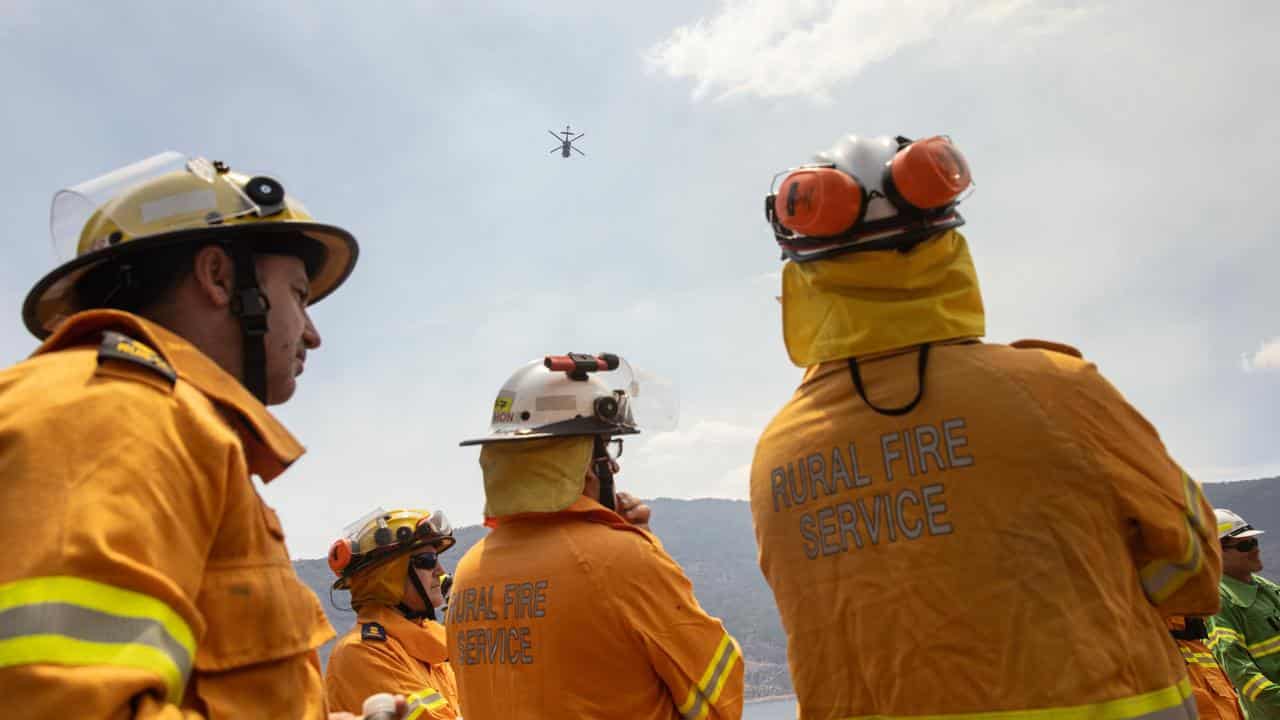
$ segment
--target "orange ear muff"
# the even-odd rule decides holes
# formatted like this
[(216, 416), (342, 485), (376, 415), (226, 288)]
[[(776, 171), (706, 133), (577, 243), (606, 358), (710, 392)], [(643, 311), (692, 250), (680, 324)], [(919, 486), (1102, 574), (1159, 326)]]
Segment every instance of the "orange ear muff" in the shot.
[(801, 168), (789, 174), (783, 181), (774, 199), (774, 215), (783, 226), (799, 234), (809, 236), (825, 236), (836, 235), (849, 229), (862, 214), (864, 190), (853, 177), (835, 168)]
[(354, 554), (349, 540), (345, 538), (335, 541), (332, 545), (328, 554), (328, 565), (335, 574), (340, 575), (350, 563)]
[(939, 209), (953, 203), (972, 181), (967, 162), (957, 148), (945, 137), (938, 136), (912, 143), (901, 150), (890, 162), (888, 184), (900, 198), (916, 208), (923, 210)]

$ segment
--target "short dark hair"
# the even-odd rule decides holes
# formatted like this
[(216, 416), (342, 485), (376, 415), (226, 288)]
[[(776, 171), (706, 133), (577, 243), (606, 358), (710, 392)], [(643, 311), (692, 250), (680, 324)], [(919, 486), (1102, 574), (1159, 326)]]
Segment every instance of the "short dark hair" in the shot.
[(81, 308), (95, 308), (116, 309), (138, 314), (166, 301), (183, 280), (193, 273), (195, 256), (212, 242), (196, 245), (187, 244), (154, 248), (146, 252), (131, 254), (109, 260), (94, 267), (78, 280), (75, 286), (76, 305)]
[[(149, 248), (144, 252), (127, 253), (95, 266), (76, 282), (74, 290), (77, 308), (115, 309), (140, 314), (168, 300), (175, 289), (194, 272), (195, 255), (209, 245), (224, 246), (222, 241), (207, 241)], [(323, 244), (299, 234), (289, 233), (271, 234), (262, 232), (254, 244), (254, 255), (277, 254), (297, 257), (303, 261), (308, 277), (314, 277), (325, 261), (326, 251)]]

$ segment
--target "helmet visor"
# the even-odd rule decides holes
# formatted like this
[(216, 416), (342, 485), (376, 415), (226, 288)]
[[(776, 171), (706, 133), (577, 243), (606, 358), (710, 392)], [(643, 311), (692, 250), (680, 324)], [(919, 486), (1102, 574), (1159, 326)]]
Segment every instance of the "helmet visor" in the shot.
[(436, 511), (430, 513), (418, 522), (418, 526), (420, 533), (424, 527), (428, 529), (430, 533), (439, 536), (450, 535), (454, 529), (443, 511)]
[(263, 214), (264, 209), (250, 199), (244, 190), (206, 159), (167, 151), (60, 191), (54, 195), (50, 213), (51, 240), (58, 259), (64, 262), (79, 256), (128, 239), (177, 230), (214, 225), (253, 213)]
[(679, 393), (674, 383), (656, 374), (630, 364), (627, 360), (620, 358), (618, 370), (597, 375), (612, 390), (624, 393), (619, 402), (619, 412), (620, 424), (651, 432), (673, 431), (679, 423)]

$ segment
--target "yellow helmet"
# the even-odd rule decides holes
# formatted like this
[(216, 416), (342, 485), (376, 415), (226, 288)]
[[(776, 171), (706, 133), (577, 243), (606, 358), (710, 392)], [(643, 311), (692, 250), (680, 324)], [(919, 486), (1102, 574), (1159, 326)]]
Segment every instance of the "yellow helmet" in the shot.
[(250, 253), (266, 251), (296, 255), (306, 263), (311, 285), (311, 304), (327, 296), (349, 276), (359, 253), (354, 236), (339, 227), (315, 222), (305, 208), (275, 179), (232, 172), (225, 164), (167, 151), (55, 194), (51, 210), (51, 233), (55, 249), (63, 263), (39, 281), (24, 300), (23, 321), (37, 338), (46, 338), (65, 317), (82, 310), (103, 306), (110, 298), (94, 296), (76, 285), (92, 270), (113, 263), (121, 267), (122, 277), (127, 277), (129, 260), (160, 248), (209, 242), (244, 243)]
[(341, 537), (332, 544), (328, 556), (329, 566), (338, 578), (333, 585), (333, 589), (349, 589), (352, 576), (382, 564), (391, 559), (428, 546), (434, 546), (438, 552), (443, 552), (454, 545), (453, 528), (443, 512), (420, 509), (398, 509), (389, 511), (378, 508), (346, 527)]

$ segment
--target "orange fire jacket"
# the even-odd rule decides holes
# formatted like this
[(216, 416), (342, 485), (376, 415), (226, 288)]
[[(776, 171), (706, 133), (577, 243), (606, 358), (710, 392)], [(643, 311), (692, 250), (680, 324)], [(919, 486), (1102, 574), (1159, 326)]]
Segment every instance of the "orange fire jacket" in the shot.
[(378, 693), (402, 694), (409, 701), (409, 711), (405, 720), (449, 720), (460, 717), (456, 683), (449, 660), (445, 627), (434, 621), (415, 622), (407, 619), (394, 609), (376, 605), (362, 609), (352, 630), (341, 638), (331, 654), (326, 670), (326, 685), (330, 708), (335, 711), (342, 710), (360, 715), (365, 698)]
[(314, 594), (295, 577), (277, 516), (256, 494), (249, 473), (271, 481), (304, 452), (300, 444), (232, 377), (180, 337), (135, 316), (115, 311), (89, 311), (71, 317), (27, 360), (0, 373), (0, 543), (15, 549), (0, 566), (0, 695), (25, 717), (162, 718), (325, 718), (326, 711), (319, 661), (314, 649), (334, 635)]
[[(1187, 672), (1195, 697), (1200, 720), (1244, 720), (1244, 716), (1235, 690), (1225, 672), (1217, 662), (1204, 640), (1174, 638), (1184, 660)], [(1182, 617), (1167, 619), (1170, 630), (1180, 630), (1186, 625)]]
[[(974, 343), (936, 345), (930, 353), (921, 403), (908, 413), (894, 417), (876, 413), (856, 394), (847, 362), (829, 362), (810, 368), (797, 392), (766, 429), (757, 446), (751, 477), (751, 502), (763, 573), (774, 592), (788, 639), (788, 656), (802, 719), (946, 715), (957, 720), (1002, 711), (1001, 717), (1112, 718), (1180, 717), (1194, 708), (1182, 661), (1163, 620), (1169, 614), (1207, 615), (1215, 612), (1221, 560), (1213, 514), (1198, 485), (1170, 459), (1156, 432), (1089, 363), (1068, 347), (1030, 341), (1009, 346)], [(906, 405), (918, 391), (915, 350), (859, 361), (867, 394), (880, 408)]]
[(743, 664), (737, 642), (699, 606), (688, 579), (652, 534), (632, 526), (593, 500), (583, 497), (561, 512), (520, 514), (501, 518), (496, 528), (464, 556), (457, 567), (448, 620), (450, 656), (458, 679), (461, 703), (468, 720), (592, 718), (598, 720), (736, 719), (742, 714)]

